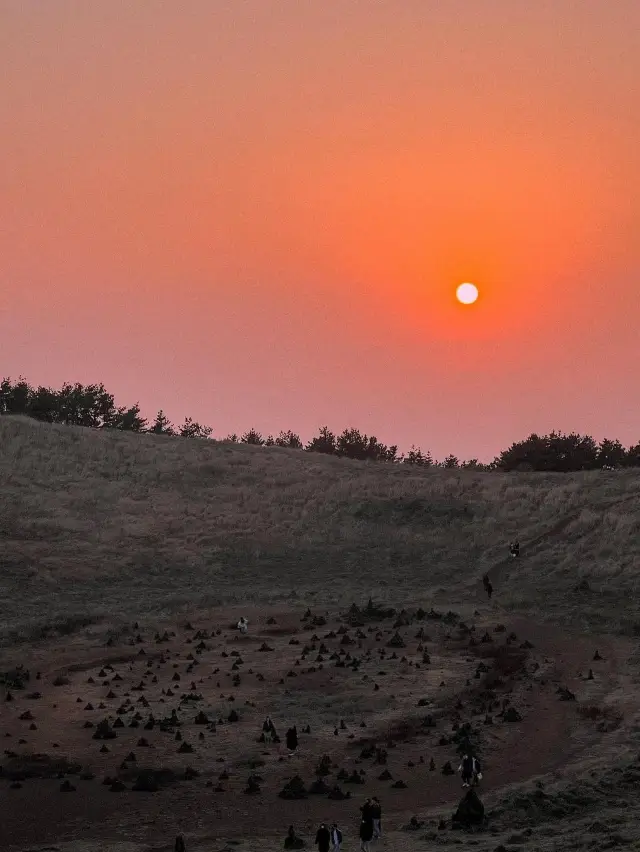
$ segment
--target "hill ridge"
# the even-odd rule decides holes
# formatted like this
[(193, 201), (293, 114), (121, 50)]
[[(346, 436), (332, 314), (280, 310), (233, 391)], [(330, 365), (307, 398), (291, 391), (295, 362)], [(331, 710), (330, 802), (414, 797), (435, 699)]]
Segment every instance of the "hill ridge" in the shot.
[[(609, 629), (633, 631), (637, 617), (633, 603), (640, 536), (640, 472), (634, 469), (566, 474), (524, 474), (415, 468), (360, 462), (285, 449), (49, 425), (7, 416), (0, 418), (0, 539), (2, 543), (0, 593), (12, 603), (0, 627), (2, 634), (16, 636), (50, 620), (167, 611), (192, 603), (310, 596), (329, 602), (372, 595), (401, 604), (425, 595), (456, 596), (465, 588), (483, 599), (479, 579), (483, 570), (495, 571), (496, 594), (508, 608), (541, 611), (553, 618), (558, 596), (566, 596), (585, 577), (594, 591), (571, 599), (576, 619)], [(520, 561), (508, 558), (508, 542), (518, 536), (523, 547)]]

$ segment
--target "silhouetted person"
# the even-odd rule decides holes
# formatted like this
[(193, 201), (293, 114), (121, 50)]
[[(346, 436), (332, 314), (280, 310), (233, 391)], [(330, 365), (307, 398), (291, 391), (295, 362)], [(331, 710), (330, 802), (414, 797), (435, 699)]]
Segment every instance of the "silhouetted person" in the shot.
[(378, 839), (381, 835), (381, 805), (377, 797), (372, 797), (371, 812), (373, 825), (374, 839)]
[(491, 599), (493, 588), (488, 576), (489, 575), (485, 573), (483, 576), (483, 585), (486, 592), (490, 600)]
[(336, 822), (332, 824), (331, 832), (332, 852), (341, 852), (342, 834)]
[(481, 767), (479, 762), (472, 754), (465, 754), (459, 767), (463, 783), (463, 787), (470, 787), (482, 778), (481, 771)]
[[(360, 824), (359, 834), (360, 838), (360, 846), (361, 852), (369, 852), (369, 843), (371, 842), (374, 833), (373, 822), (371, 815), (371, 806), (369, 802), (366, 806), (361, 809), (363, 814)], [(368, 818), (364, 817), (367, 812)]]
[(318, 847), (319, 852), (329, 852), (331, 837), (329, 830), (323, 822), (318, 829), (316, 835), (315, 842)]
[(360, 808), (363, 821), (373, 821), (372, 806), (373, 808), (372, 802), (370, 798), (366, 798), (364, 803)]
[(520, 545), (518, 540), (515, 540), (510, 546), (510, 553), (513, 558), (519, 557), (520, 553)]
[(268, 744), (277, 739), (277, 734), (273, 723), (270, 716), (267, 716), (263, 724), (262, 729), (263, 738), (265, 743)]
[(178, 835), (176, 838), (174, 848), (174, 852), (186, 852), (186, 849), (184, 839), (182, 835)]
[(286, 741), (287, 749), (292, 753), (296, 751), (298, 744), (297, 728), (294, 726), (288, 730), (286, 736)]

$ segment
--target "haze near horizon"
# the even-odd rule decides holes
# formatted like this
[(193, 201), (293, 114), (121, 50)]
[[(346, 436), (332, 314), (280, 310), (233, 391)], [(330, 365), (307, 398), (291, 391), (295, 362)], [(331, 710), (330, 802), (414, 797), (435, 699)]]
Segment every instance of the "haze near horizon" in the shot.
[[(293, 429), (307, 439), (324, 423), (336, 430), (352, 425), (404, 449), (416, 443), (441, 458), (449, 453), (486, 460), (532, 431), (571, 430), (637, 443), (636, 363), (638, 308), (640, 189), (636, 147), (640, 122), (640, 6), (635, 0), (527, 3), (516, 0), (367, 2), (205, 2), (136, 4), (71, 0), (25, 3), (0, 2), (0, 161), (0, 346), (2, 374), (58, 387), (63, 381), (103, 382), (123, 405), (138, 402), (149, 417), (162, 407), (173, 420), (189, 416), (213, 426), (215, 438), (254, 426), (264, 433)], [(454, 293), (461, 282), (474, 282), (481, 295), (474, 305), (459, 305)]]

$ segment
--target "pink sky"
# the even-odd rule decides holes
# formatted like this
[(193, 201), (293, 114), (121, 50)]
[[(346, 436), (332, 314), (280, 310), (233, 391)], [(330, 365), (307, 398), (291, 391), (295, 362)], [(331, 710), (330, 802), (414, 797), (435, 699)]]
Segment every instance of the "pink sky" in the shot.
[[(0, 1), (0, 373), (44, 384), (103, 381), (122, 405), (138, 401), (149, 416), (161, 407), (177, 421), (187, 415), (213, 426), (217, 437), (254, 426), (265, 433), (291, 428), (307, 439), (324, 423), (336, 430), (353, 425), (389, 443), (484, 459), (533, 431), (574, 430), (634, 443), (640, 440), (638, 393), (640, 246), (640, 2), (636, 0), (368, 0), (162, 0), (134, 3), (123, 0)], [(456, 306), (453, 290), (463, 280), (477, 283), (482, 297), (474, 307)]]

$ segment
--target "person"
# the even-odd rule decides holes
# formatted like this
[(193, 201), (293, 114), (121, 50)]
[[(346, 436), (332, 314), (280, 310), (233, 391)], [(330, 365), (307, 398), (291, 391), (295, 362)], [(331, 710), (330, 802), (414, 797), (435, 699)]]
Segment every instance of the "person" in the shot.
[(237, 627), (243, 635), (247, 633), (248, 629), (249, 622), (243, 615), (237, 623)]
[(287, 731), (286, 738), (286, 742), (287, 748), (290, 753), (295, 753), (298, 744), (297, 729), (295, 725)]
[(274, 727), (270, 716), (267, 716), (263, 724), (262, 728), (263, 738), (266, 745), (272, 742), (273, 736)]
[[(368, 806), (361, 809), (362, 813), (362, 818), (360, 824), (359, 837), (360, 835), (360, 848), (361, 852), (369, 852), (369, 844), (373, 837), (373, 822), (371, 816), (371, 806), (369, 802)], [(368, 816), (365, 818), (365, 813)]]
[(482, 779), (481, 769), (479, 761), (471, 754), (465, 754), (459, 767), (463, 783), (463, 787), (469, 787), (474, 785), (478, 781)]
[(362, 817), (363, 820), (373, 822), (372, 805), (371, 798), (368, 797), (360, 808)]
[(520, 547), (519, 542), (520, 541), (516, 540), (510, 545), (510, 551), (512, 558), (515, 558), (519, 556), (520, 552)]
[(332, 852), (341, 852), (342, 834), (336, 822), (332, 824), (331, 832)]
[(315, 842), (318, 847), (319, 852), (329, 852), (331, 837), (330, 833), (325, 824), (321, 823), (316, 834)]
[(381, 805), (377, 797), (373, 797), (371, 804), (371, 811), (373, 826), (373, 832), (374, 840), (380, 839), (381, 833)]
[(184, 839), (182, 835), (178, 835), (176, 838), (174, 848), (174, 852), (186, 852), (186, 849)]
[(488, 595), (489, 599), (491, 599), (493, 588), (487, 573), (483, 574), (483, 584), (484, 588)]

